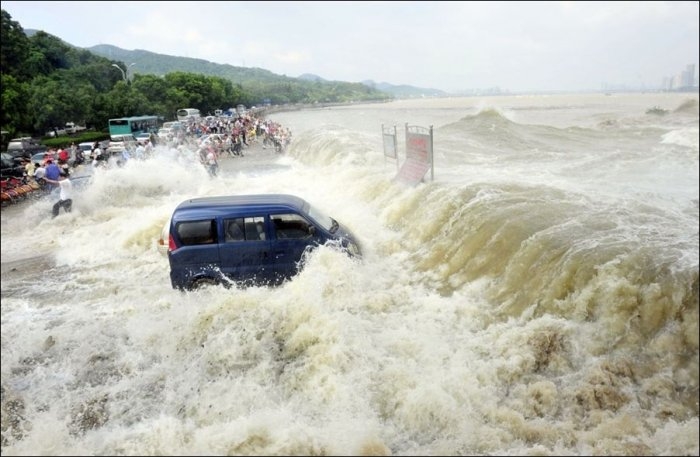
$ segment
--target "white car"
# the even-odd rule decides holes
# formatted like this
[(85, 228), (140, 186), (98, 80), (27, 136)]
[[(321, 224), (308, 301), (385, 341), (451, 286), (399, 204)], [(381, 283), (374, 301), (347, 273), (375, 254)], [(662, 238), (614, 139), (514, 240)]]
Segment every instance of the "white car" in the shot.
[(174, 135), (174, 131), (170, 128), (160, 128), (157, 133), (158, 138), (168, 139), (168, 138), (173, 136)]
[(150, 133), (144, 132), (146, 133), (140, 133), (135, 136), (136, 140), (139, 144), (144, 144), (147, 142), (145, 141), (150, 141)]
[(184, 129), (183, 128), (183, 126), (181, 122), (177, 121), (171, 121), (167, 122), (163, 122), (162, 128), (165, 128), (173, 130), (171, 131), (176, 131)]
[(83, 152), (84, 157), (89, 157), (93, 148), (94, 143), (92, 142), (82, 142), (77, 145), (78, 149)]
[(109, 155), (120, 153), (128, 147), (131, 150), (135, 149), (136, 145), (136, 138), (132, 135), (112, 135), (110, 139), (109, 145), (106, 151)]
[(212, 134), (203, 135), (199, 140), (199, 145), (200, 147), (209, 145), (210, 144), (215, 141), (221, 143), (225, 142), (224, 134), (214, 133)]

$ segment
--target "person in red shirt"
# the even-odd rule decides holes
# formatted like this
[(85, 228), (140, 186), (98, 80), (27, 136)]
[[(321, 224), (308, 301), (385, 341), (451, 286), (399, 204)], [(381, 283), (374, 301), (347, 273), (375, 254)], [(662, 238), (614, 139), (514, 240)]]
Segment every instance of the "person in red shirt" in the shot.
[(59, 150), (58, 155), (58, 160), (60, 165), (65, 164), (67, 163), (69, 158), (69, 154), (68, 150), (64, 147)]

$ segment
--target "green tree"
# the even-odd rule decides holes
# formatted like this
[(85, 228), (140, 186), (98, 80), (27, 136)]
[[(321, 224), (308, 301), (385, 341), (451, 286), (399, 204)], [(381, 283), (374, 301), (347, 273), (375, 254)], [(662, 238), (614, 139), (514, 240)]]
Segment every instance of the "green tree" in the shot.
[(0, 74), (0, 85), (2, 86), (1, 99), (3, 109), (0, 113), (0, 117), (3, 128), (11, 132), (23, 131), (27, 132), (30, 130), (24, 130), (25, 126), (29, 125), (27, 103), (28, 95), (27, 84), (19, 82), (14, 76), (7, 74)]
[[(89, 51), (70, 46), (58, 38), (41, 31), (28, 38), (20, 24), (14, 21), (6, 11), (1, 10), (2, 39), (0, 43), (0, 95), (2, 99), (2, 127), (13, 136), (19, 132), (36, 136), (70, 121), (81, 123), (106, 131), (108, 118), (149, 114), (162, 116), (166, 120), (174, 120), (178, 109), (187, 107), (198, 108), (203, 113), (211, 113), (218, 109), (227, 109), (242, 103), (247, 106), (258, 105), (269, 99), (274, 104), (354, 101), (388, 99), (392, 97), (358, 83), (311, 81), (277, 75), (259, 68), (244, 68), (215, 64), (198, 59), (176, 58), (180, 64), (174, 66), (171, 56), (162, 56), (144, 51), (137, 51), (142, 59), (137, 67), (159, 75), (140, 73), (127, 83), (113, 65), (124, 67), (124, 62), (101, 57)], [(131, 61), (131, 54), (125, 55), (123, 59)]]
[(168, 92), (169, 88), (166, 82), (163, 78), (152, 75), (135, 75), (134, 79), (131, 85), (133, 89), (142, 95), (147, 105), (142, 114), (152, 114), (166, 117), (171, 112), (175, 112), (168, 106)]
[(58, 69), (65, 69), (70, 68), (76, 64), (71, 48), (60, 40), (42, 31), (39, 31), (29, 39), (32, 50), (43, 54), (44, 58), (48, 64), (48, 68), (53, 70)]
[(18, 22), (12, 20), (11, 16), (4, 10), (0, 10), (0, 30), (2, 38), (0, 44), (0, 66), (3, 74), (11, 75), (21, 82), (28, 79), (29, 74), (25, 73), (23, 66), (29, 54), (29, 42), (21, 26)]

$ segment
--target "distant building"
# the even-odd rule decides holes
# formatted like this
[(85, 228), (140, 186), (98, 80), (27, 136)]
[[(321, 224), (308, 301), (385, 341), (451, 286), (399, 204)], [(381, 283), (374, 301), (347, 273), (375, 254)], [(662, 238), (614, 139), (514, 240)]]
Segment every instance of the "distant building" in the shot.
[(695, 76), (695, 64), (688, 64), (685, 69), (680, 73), (670, 77), (664, 77), (661, 84), (661, 89), (667, 91), (687, 91), (697, 89), (698, 85)]
[(695, 82), (695, 64), (689, 64), (686, 66), (686, 70), (681, 73), (681, 83), (683, 87), (693, 87)]

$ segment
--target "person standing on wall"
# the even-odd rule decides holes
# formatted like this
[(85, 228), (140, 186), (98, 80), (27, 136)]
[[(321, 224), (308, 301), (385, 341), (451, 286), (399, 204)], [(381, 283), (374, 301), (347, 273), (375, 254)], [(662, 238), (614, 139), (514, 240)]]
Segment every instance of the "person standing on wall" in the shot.
[(60, 186), (60, 194), (59, 201), (53, 205), (52, 212), (54, 218), (58, 215), (61, 207), (63, 207), (65, 212), (68, 213), (72, 211), (72, 185), (67, 172), (62, 172), (59, 177), (59, 180), (52, 180), (47, 177), (43, 178), (48, 182)]

